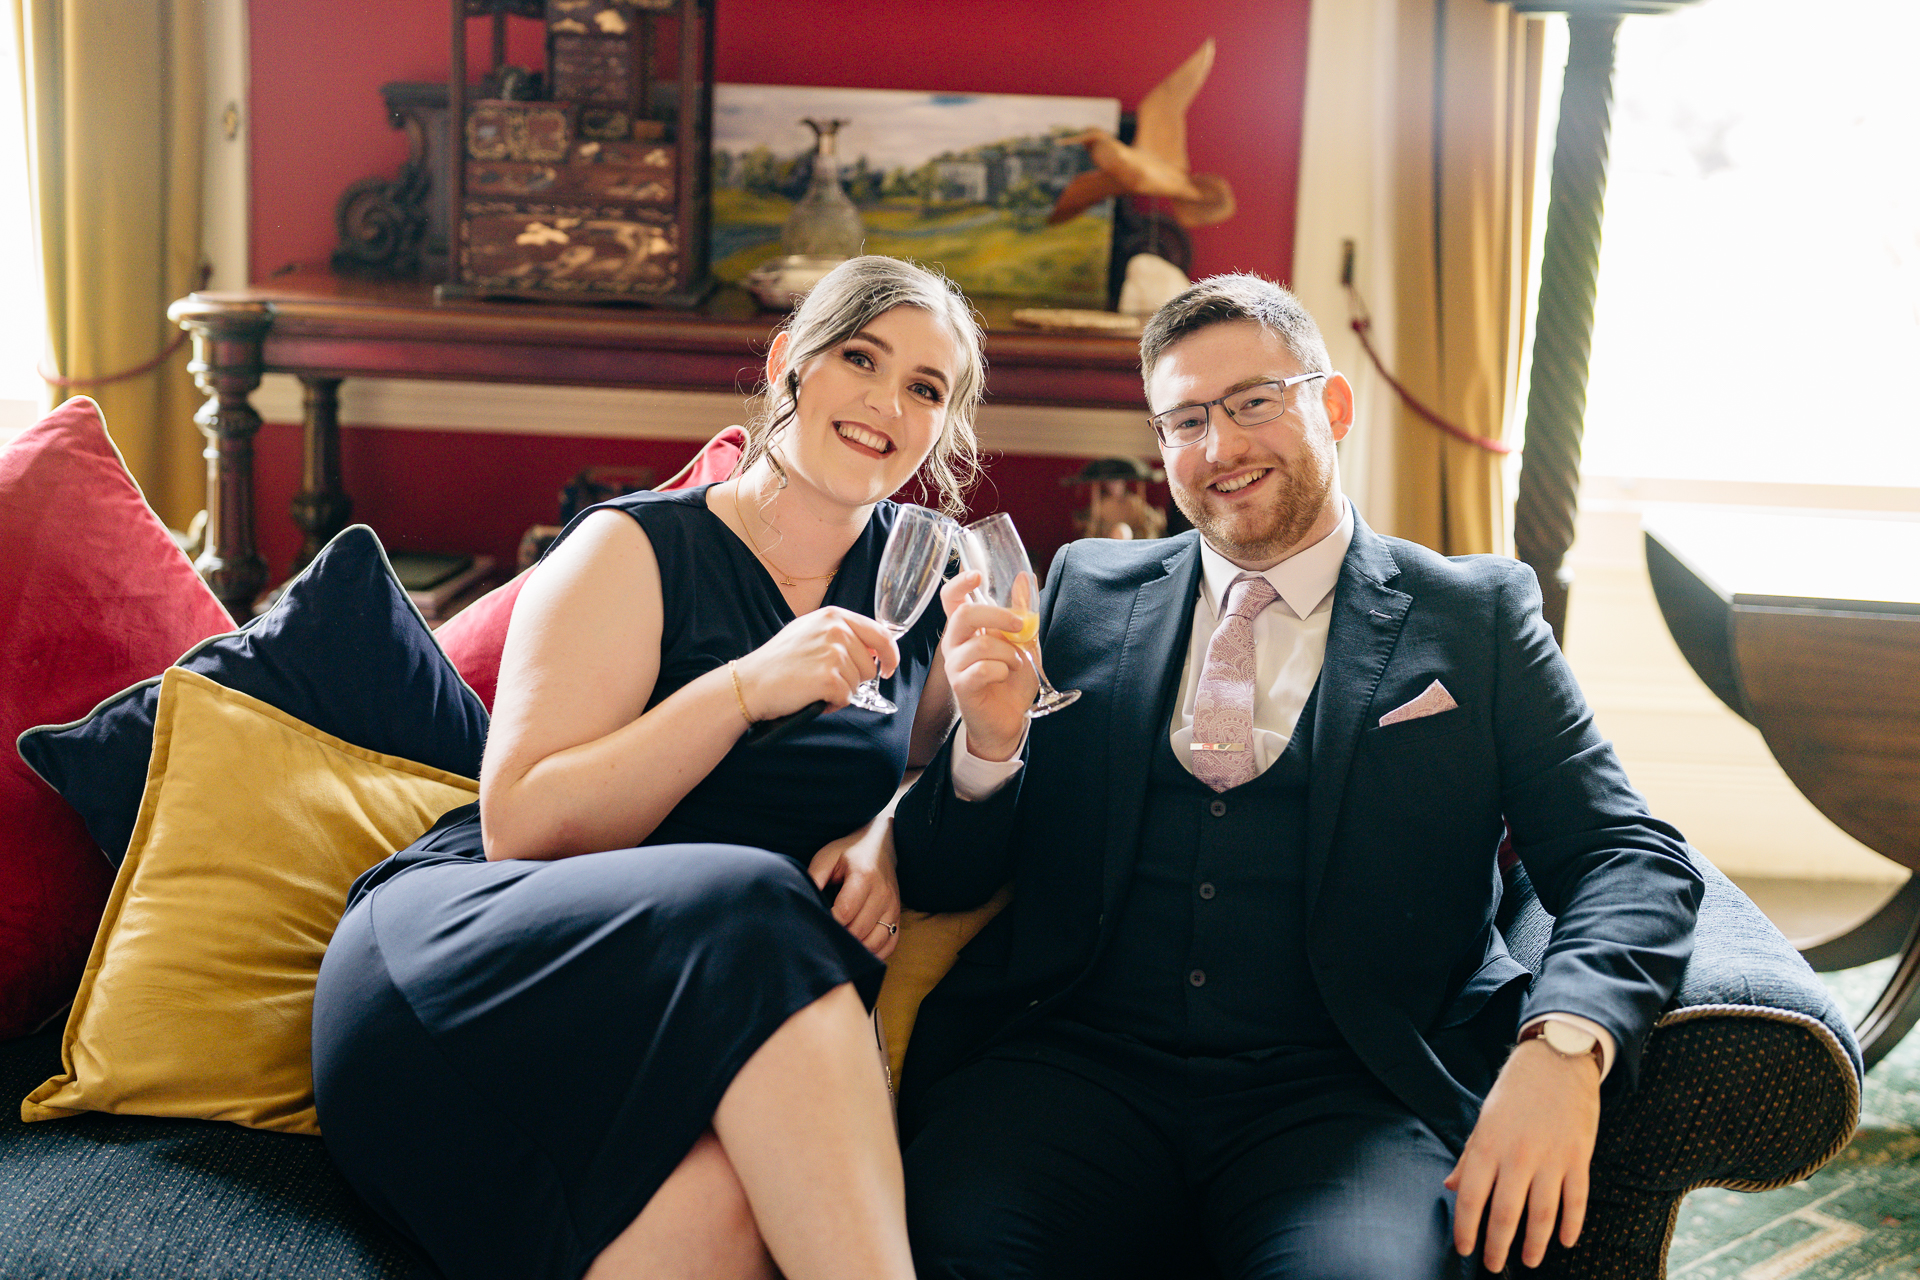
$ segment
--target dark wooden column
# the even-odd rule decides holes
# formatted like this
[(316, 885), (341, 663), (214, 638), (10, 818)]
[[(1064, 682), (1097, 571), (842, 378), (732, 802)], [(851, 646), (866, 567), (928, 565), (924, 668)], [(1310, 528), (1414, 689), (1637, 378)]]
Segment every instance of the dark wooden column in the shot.
[(1570, 43), (1552, 165), (1532, 369), (1514, 527), (1518, 557), (1534, 568), (1543, 594), (1543, 612), (1556, 637), (1564, 645), (1570, 576), (1563, 561), (1574, 540), (1590, 351), (1609, 153), (1615, 37), (1623, 15), (1668, 12), (1693, 0), (1514, 0), (1513, 9), (1525, 13), (1566, 13)]
[(304, 533), (303, 545), (292, 567), (293, 574), (303, 569), (334, 536), (346, 527), (353, 505), (341, 482), (338, 418), (338, 391), (342, 378), (301, 375), (300, 380), (304, 389), (304, 440), (302, 492), (294, 498), (289, 508), (294, 522)]
[(255, 545), (253, 440), (262, 421), (247, 399), (262, 377), (262, 343), (274, 319), (271, 307), (265, 304), (210, 306), (191, 296), (171, 305), (168, 317), (193, 335), (193, 357), (188, 367), (207, 400), (194, 419), (206, 439), (208, 520), (205, 546), (195, 566), (237, 622), (249, 620), (253, 602), (266, 583), (266, 566)]

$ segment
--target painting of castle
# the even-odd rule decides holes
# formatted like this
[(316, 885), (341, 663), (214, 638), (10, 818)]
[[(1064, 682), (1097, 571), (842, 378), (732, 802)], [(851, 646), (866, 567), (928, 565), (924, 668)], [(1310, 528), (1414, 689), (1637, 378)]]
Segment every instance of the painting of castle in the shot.
[(1072, 137), (1091, 127), (1117, 131), (1121, 106), (1116, 99), (811, 88), (717, 84), (714, 89), (712, 271), (722, 281), (734, 282), (780, 252), (780, 229), (812, 178), (814, 137), (803, 118), (845, 120), (836, 137), (841, 183), (858, 209), (867, 232), (865, 251), (899, 256), (940, 267), (970, 294), (1005, 296), (1064, 305), (1104, 307), (1112, 225), (1109, 203), (1060, 226), (1046, 226), (1046, 217), (1061, 189), (1092, 162)]

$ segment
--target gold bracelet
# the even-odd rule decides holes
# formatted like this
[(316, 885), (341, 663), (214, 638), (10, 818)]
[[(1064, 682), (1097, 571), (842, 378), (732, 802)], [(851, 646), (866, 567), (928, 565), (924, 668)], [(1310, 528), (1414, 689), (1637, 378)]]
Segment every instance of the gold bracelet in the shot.
[(737, 660), (731, 660), (727, 663), (731, 679), (733, 689), (740, 712), (748, 727), (752, 728), (756, 722), (749, 712), (745, 703), (741, 682), (737, 670)]

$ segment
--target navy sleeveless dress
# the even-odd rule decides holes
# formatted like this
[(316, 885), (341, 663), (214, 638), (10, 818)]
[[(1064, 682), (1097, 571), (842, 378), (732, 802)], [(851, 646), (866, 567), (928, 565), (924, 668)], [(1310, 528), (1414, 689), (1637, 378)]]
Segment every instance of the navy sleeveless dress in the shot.
[[(450, 812), (422, 838), (360, 877), (322, 965), (314, 1005), (314, 1089), (324, 1138), (338, 1166), (365, 1200), (420, 1245), (448, 1277), (577, 1277), (637, 1215), (702, 1134), (737, 1070), (788, 1017), (840, 984), (852, 982), (870, 1007), (885, 968), (830, 915), (805, 866), (821, 846), (856, 829), (886, 804), (906, 765), (912, 719), (945, 621), (936, 602), (900, 642), (901, 666), (881, 687), (902, 709), (891, 717), (846, 707), (765, 748), (739, 743), (638, 847), (544, 862), (484, 860), (477, 804)], [(665, 610), (660, 673), (649, 706), (704, 673), (762, 645), (794, 617), (761, 563), (706, 506), (706, 489), (632, 495), (603, 505), (626, 512), (646, 530), (660, 566)], [(870, 615), (877, 565), (897, 508), (882, 502), (830, 585), (825, 601)]]

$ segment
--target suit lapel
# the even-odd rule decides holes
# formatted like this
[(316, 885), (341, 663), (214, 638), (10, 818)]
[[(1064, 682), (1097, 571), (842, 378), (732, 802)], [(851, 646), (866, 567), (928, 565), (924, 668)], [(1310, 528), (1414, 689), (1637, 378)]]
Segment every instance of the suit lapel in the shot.
[(1177, 688), (1184, 669), (1200, 571), (1198, 536), (1189, 536), (1155, 566), (1158, 572), (1135, 588), (1129, 603), (1116, 592), (1114, 607), (1130, 609), (1113, 683), (1107, 737), (1112, 762), (1108, 785), (1110, 810), (1104, 854), (1103, 915), (1110, 919), (1138, 853), (1152, 754), (1168, 727), (1165, 721), (1169, 688)]
[(1354, 754), (1382, 675), (1400, 635), (1412, 597), (1385, 585), (1399, 573), (1387, 545), (1355, 514), (1354, 535), (1335, 588), (1320, 684), (1309, 779), (1306, 896), (1309, 912), (1317, 899)]

